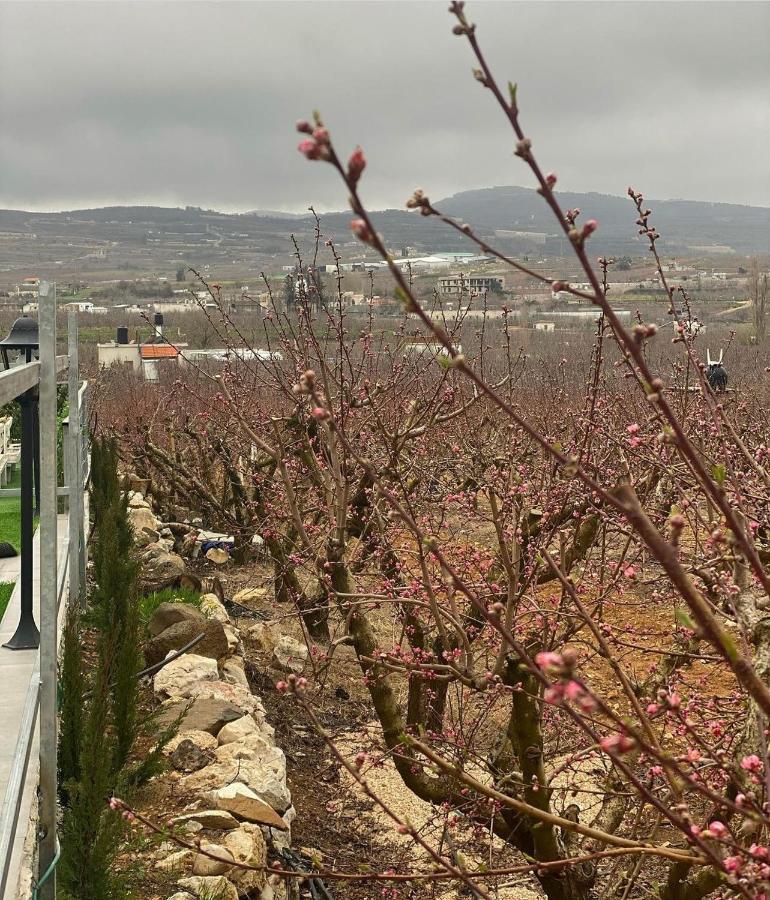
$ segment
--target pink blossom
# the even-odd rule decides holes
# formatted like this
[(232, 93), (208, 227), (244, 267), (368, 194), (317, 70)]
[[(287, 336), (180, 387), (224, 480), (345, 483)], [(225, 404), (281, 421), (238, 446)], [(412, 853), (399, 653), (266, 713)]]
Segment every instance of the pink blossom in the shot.
[(636, 570), (634, 566), (630, 565), (624, 569), (624, 576), (630, 580), (636, 580)]
[(308, 121), (304, 120), (298, 120), (296, 124), (296, 130), (301, 133), (312, 134), (312, 126)]
[(578, 682), (571, 680), (565, 685), (565, 693), (569, 700), (576, 700), (583, 696), (584, 690), (582, 686)]
[(593, 219), (588, 219), (584, 224), (582, 230), (582, 235), (584, 238), (590, 236), (598, 228), (598, 224), (597, 220)]
[(726, 871), (731, 874), (738, 873), (741, 869), (744, 861), (738, 856), (728, 856), (723, 861), (723, 865)]
[(763, 764), (760, 758), (756, 754), (752, 754), (743, 757), (740, 764), (742, 769), (755, 774), (761, 773), (763, 769)]
[(634, 748), (635, 744), (634, 739), (623, 733), (615, 733), (607, 736), (600, 741), (600, 747), (604, 750), (610, 752), (615, 752), (621, 754), (628, 752)]
[(535, 660), (536, 664), (542, 669), (546, 670), (561, 669), (564, 663), (563, 657), (559, 653), (548, 651), (537, 653)]
[(632, 435), (636, 434), (640, 431), (640, 427), (638, 423), (633, 423), (628, 425), (626, 429), (628, 433)]
[(545, 702), (551, 705), (560, 705), (563, 700), (563, 689), (561, 685), (554, 685), (545, 689), (543, 697)]
[(721, 821), (715, 820), (709, 824), (708, 829), (709, 834), (714, 837), (719, 838), (723, 837), (727, 832), (727, 828)]
[(311, 414), (314, 419), (321, 421), (328, 419), (330, 415), (329, 411), (322, 407), (318, 406), (312, 409)]

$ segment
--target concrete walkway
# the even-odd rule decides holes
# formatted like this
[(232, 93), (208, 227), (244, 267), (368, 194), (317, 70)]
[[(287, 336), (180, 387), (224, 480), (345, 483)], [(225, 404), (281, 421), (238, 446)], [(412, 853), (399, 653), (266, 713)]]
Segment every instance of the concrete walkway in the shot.
[[(0, 782), (0, 792), (4, 810), (11, 801), (6, 795), (9, 778), (16, 754), (21, 722), (31, 680), (39, 677), (39, 654), (37, 650), (11, 650), (0, 646)], [(3, 900), (18, 899), (27, 893), (20, 884), (21, 866), (25, 841), (28, 835), (38, 777), (38, 730), (36, 726), (15, 837), (10, 871)], [(20, 617), (20, 557), (0, 560), (0, 581), (17, 581), (0, 626), (0, 645), (9, 640), (15, 632)], [(60, 514), (57, 518), (57, 579), (59, 587), (59, 629), (61, 629), (67, 591), (68, 539), (68, 515)], [(36, 623), (39, 627), (39, 530), (33, 537), (33, 602)]]

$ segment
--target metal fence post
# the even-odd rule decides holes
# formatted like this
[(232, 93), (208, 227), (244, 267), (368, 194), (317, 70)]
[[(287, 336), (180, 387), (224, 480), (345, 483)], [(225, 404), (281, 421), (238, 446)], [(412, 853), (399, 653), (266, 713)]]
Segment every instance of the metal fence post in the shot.
[(81, 391), (79, 410), (80, 414), (79, 423), (79, 432), (81, 436), (81, 441), (78, 448), (78, 461), (80, 476), (80, 484), (84, 487), (78, 498), (80, 512), (79, 551), (79, 565), (80, 571), (79, 582), (84, 593), (86, 586), (87, 560), (88, 548), (87, 541), (89, 522), (85, 510), (85, 489), (88, 483), (90, 468), (90, 447), (88, 426), (89, 420), (88, 397), (87, 382)]
[(39, 289), (40, 435), (41, 502), (40, 507), (40, 675), (41, 683), (40, 706), (40, 771), (38, 900), (55, 900), (56, 895), (57, 823), (57, 630), (57, 418), (56, 327), (56, 285), (42, 282)]
[(80, 560), (83, 537), (83, 481), (81, 457), (82, 450), (78, 344), (78, 311), (71, 310), (68, 314), (68, 350), (69, 362), (68, 385), (68, 432), (66, 436), (66, 478), (68, 486), (69, 536), (69, 603), (81, 604), (85, 585), (80, 580), (81, 571)]
[(36, 393), (39, 388), (35, 387), (24, 392), (19, 398), (21, 413), (21, 447), (20, 540), (20, 599), (21, 611), (19, 623), (13, 636), (4, 646), (13, 650), (36, 649), (39, 645), (39, 631), (34, 619), (33, 598), (33, 567), (34, 459), (34, 407), (37, 403)]

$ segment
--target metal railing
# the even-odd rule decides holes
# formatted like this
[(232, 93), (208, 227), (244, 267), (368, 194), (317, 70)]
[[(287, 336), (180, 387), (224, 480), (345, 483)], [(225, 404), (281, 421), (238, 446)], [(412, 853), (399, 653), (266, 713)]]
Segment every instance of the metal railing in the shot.
[[(39, 409), (39, 490), (36, 499), (39, 503), (39, 644), (19, 715), (14, 754), (0, 813), (0, 898), (15, 897), (16, 885), (10, 877), (12, 860), (20, 826), (19, 818), (25, 791), (31, 787), (30, 759), (38, 724), (39, 730), (38, 832), (36, 894), (39, 900), (52, 900), (56, 897), (57, 823), (57, 679), (60, 615), (66, 596), (77, 603), (85, 587), (86, 541), (84, 494), (89, 465), (87, 430), (87, 384), (79, 384), (77, 313), (68, 316), (68, 356), (56, 357), (56, 285), (42, 282), (39, 297), (39, 361), (26, 363), (0, 373), (0, 406), (37, 390)], [(68, 368), (69, 419), (63, 429), (65, 486), (58, 487), (57, 456), (57, 374)], [(67, 496), (68, 533), (66, 551), (60, 563), (57, 529), (59, 495)], [(31, 549), (22, 547), (21, 579), (32, 577)], [(27, 492), (19, 491), (23, 504), (32, 500), (27, 477)], [(22, 596), (30, 591), (30, 583), (20, 584)], [(33, 613), (22, 605), (22, 617)], [(14, 653), (12, 649), (0, 648), (0, 654)], [(26, 451), (22, 434), (22, 454)]]

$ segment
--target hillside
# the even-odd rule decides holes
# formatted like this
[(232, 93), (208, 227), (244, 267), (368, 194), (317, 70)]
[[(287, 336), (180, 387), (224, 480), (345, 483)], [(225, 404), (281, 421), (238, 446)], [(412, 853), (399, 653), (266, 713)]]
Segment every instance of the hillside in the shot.
[[(650, 205), (654, 212), (653, 220), (662, 236), (662, 245), (673, 252), (697, 252), (712, 245), (727, 245), (740, 254), (770, 253), (770, 208), (682, 200), (650, 201)], [(485, 230), (514, 230), (555, 235), (553, 216), (535, 191), (519, 187), (508, 186), (460, 192), (438, 204), (446, 212)], [(557, 196), (565, 208), (581, 208), (584, 216), (598, 219), (600, 227), (595, 243), (607, 252), (643, 252), (645, 244), (637, 233), (635, 210), (629, 198), (592, 193), (559, 192)]]
[[(315, 236), (312, 216), (258, 211), (242, 214), (227, 214), (195, 207), (175, 208), (129, 206), (48, 213), (0, 210), (0, 271), (9, 280), (29, 270), (41, 275), (118, 274), (171, 271), (180, 263), (209, 268), (223, 278), (228, 273), (275, 271), (293, 261), (292, 233), (309, 253)], [(770, 209), (693, 201), (651, 201), (655, 211), (654, 221), (663, 236), (660, 246), (664, 254), (703, 255), (721, 248), (743, 255), (770, 253)], [(566, 241), (558, 234), (548, 209), (534, 190), (508, 186), (461, 192), (436, 203), (444, 212), (477, 228), (479, 233), (509, 251), (562, 255), (567, 252)], [(591, 244), (599, 252), (640, 255), (647, 252), (634, 223), (634, 210), (628, 198), (596, 194), (560, 193), (564, 206), (579, 207), (601, 224)], [(399, 209), (374, 212), (376, 226), (397, 254), (407, 245), (420, 252), (466, 250), (467, 241), (438, 222)], [(362, 258), (363, 248), (350, 237), (348, 211), (322, 215), (323, 236), (334, 238), (345, 259)]]

